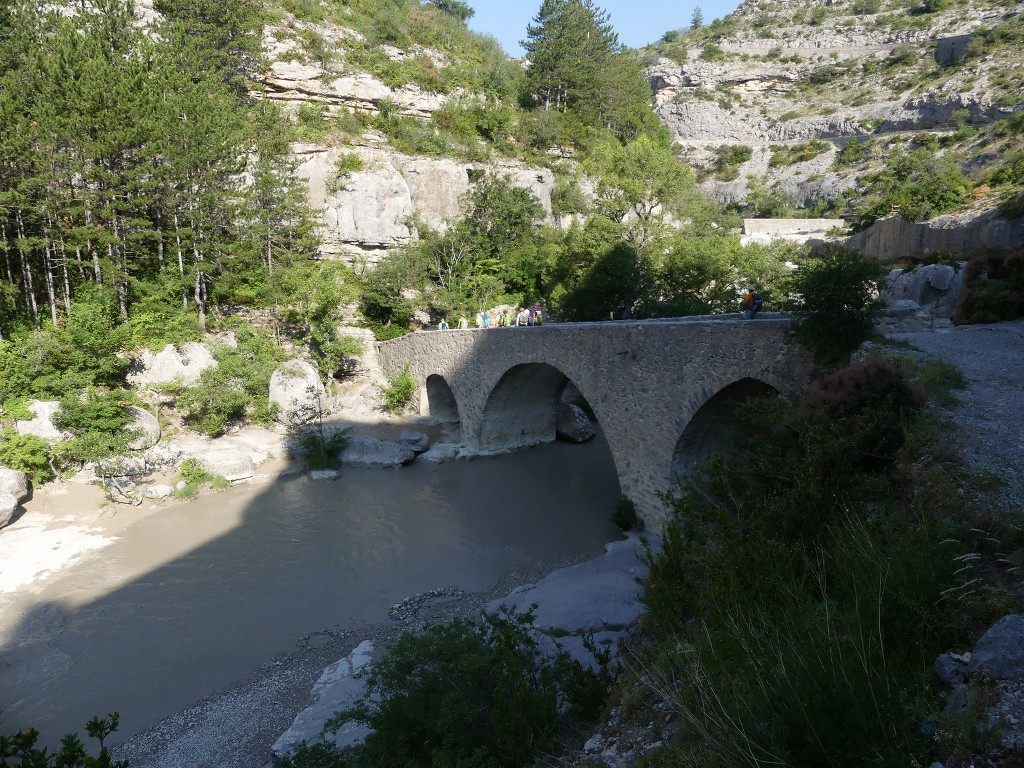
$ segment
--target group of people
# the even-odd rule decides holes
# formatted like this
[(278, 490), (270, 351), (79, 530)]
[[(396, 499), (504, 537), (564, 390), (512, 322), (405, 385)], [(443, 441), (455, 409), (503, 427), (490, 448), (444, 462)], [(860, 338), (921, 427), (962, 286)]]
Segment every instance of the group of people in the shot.
[[(475, 328), (506, 327), (517, 327), (538, 326), (542, 325), (542, 311), (539, 305), (535, 304), (528, 308), (520, 308), (515, 311), (509, 310), (496, 312), (492, 326), (492, 319), (490, 314), (481, 310), (475, 316)], [(457, 322), (457, 329), (467, 329), (469, 325), (466, 316), (462, 314)], [(442, 318), (438, 325), (438, 330), (448, 330), (449, 328), (446, 318)]]
[[(542, 324), (542, 313), (539, 305), (535, 304), (528, 308), (519, 308), (515, 313), (511, 310), (497, 312), (495, 327), (509, 327), (538, 326)], [(752, 285), (742, 299), (744, 314), (747, 319), (754, 319), (763, 307), (763, 299)], [(475, 328), (487, 328), (492, 327), (490, 314), (481, 310), (475, 315)], [(456, 326), (460, 329), (468, 329), (468, 321), (465, 315), (461, 315)], [(446, 319), (442, 318), (438, 325), (438, 330), (448, 330), (449, 326)]]

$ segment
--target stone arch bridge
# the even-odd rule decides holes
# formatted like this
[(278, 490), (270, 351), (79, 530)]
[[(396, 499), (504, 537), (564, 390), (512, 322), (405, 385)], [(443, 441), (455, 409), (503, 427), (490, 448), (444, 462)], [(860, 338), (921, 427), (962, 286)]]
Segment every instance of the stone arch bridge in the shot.
[(554, 440), (557, 410), (564, 389), (571, 381), (587, 401), (604, 432), (614, 460), (622, 493), (631, 498), (648, 525), (658, 525), (667, 512), (658, 495), (672, 488), (677, 476), (693, 468), (720, 440), (737, 405), (752, 395), (776, 392), (783, 396), (795, 395), (807, 381), (810, 359), (787, 338), (788, 319), (776, 315), (748, 322), (733, 315), (645, 321), (550, 324), (539, 327), (433, 331), (411, 334), (376, 345), (381, 366), (390, 378), (399, 375), (406, 365), (418, 383), (421, 413), (445, 422), (460, 422), (462, 447), (470, 454), (495, 454)]

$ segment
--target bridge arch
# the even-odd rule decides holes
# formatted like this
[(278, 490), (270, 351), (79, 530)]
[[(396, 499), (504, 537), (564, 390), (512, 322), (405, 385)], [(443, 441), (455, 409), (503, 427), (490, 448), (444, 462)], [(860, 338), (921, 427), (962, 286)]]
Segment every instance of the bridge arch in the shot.
[(702, 404), (689, 420), (675, 445), (671, 467), (672, 479), (675, 483), (681, 478), (694, 474), (698, 467), (716, 453), (727, 453), (739, 425), (739, 414), (742, 407), (755, 399), (778, 396), (780, 391), (774, 386), (754, 377), (745, 377), (722, 387)]
[(438, 374), (431, 374), (426, 379), (424, 386), (424, 396), (421, 400), (421, 415), (429, 416), (440, 423), (451, 424), (461, 423), (458, 403), (450, 385), (444, 377)]

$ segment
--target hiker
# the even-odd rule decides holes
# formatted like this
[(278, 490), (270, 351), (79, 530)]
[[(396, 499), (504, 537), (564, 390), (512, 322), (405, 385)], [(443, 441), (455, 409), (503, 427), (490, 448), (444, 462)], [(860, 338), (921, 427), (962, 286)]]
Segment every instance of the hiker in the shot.
[(482, 328), (489, 328), (490, 324), (490, 320), (489, 313), (482, 313)]
[(763, 301), (760, 295), (756, 292), (754, 287), (750, 285), (743, 301), (745, 309), (745, 315), (746, 319), (754, 319), (756, 315), (763, 308)]
[(526, 308), (522, 308), (518, 313), (516, 319), (516, 323), (515, 323), (517, 327), (526, 327), (529, 323), (529, 313)]
[(460, 315), (458, 322), (458, 329), (468, 329), (468, 321), (464, 315)]
[(438, 325), (438, 330), (445, 331), (449, 329), (449, 326), (446, 320), (446, 318), (442, 318)]
[(483, 311), (477, 311), (475, 318), (475, 327), (478, 329), (483, 327)]
[(506, 314), (499, 311), (497, 315), (497, 327), (501, 328), (506, 326)]
[(513, 311), (510, 309), (505, 312), (504, 317), (506, 327), (511, 327), (515, 325), (515, 317)]

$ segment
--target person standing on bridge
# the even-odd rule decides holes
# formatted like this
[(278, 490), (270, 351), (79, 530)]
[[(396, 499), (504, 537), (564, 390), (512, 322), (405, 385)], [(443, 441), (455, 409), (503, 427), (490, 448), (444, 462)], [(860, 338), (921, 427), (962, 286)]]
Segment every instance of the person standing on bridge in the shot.
[(522, 308), (518, 313), (516, 319), (516, 323), (515, 323), (517, 327), (526, 327), (529, 323), (529, 313), (526, 308)]
[(750, 286), (744, 298), (745, 316), (748, 319), (754, 319), (763, 306), (763, 301), (760, 295), (756, 292), (754, 287)]
[(458, 322), (458, 326), (457, 324), (458, 329), (468, 329), (468, 322), (465, 315), (460, 315)]

